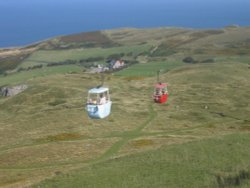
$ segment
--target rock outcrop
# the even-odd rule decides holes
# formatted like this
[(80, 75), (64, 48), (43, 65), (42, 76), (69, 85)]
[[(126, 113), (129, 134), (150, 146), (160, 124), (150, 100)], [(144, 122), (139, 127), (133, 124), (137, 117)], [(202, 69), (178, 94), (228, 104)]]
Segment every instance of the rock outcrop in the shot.
[(16, 85), (18, 86), (8, 87), (4, 87), (0, 88), (0, 96), (4, 96), (8, 97), (9, 96), (13, 96), (18, 94), (22, 92), (29, 87), (26, 85)]

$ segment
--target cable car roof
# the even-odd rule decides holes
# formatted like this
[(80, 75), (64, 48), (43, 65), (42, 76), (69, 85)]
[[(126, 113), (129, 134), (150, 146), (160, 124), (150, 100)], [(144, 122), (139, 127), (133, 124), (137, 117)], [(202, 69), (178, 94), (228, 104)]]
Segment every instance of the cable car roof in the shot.
[(161, 89), (167, 87), (167, 84), (165, 83), (159, 83), (155, 85), (155, 88), (160, 88)]
[(103, 93), (109, 90), (108, 88), (104, 87), (96, 87), (98, 88), (93, 88), (88, 91), (88, 93), (97, 93), (95, 94)]

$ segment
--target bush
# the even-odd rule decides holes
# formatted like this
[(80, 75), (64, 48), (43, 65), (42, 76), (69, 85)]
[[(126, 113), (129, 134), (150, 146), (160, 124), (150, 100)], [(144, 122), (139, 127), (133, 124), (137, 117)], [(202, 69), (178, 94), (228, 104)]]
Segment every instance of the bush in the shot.
[(107, 59), (120, 59), (126, 54), (122, 53), (117, 53), (119, 54), (112, 54), (107, 57)]
[(48, 67), (55, 66), (66, 65), (75, 64), (78, 62), (75, 60), (68, 60), (70, 59), (66, 60), (62, 62), (52, 62), (47, 64)]
[(190, 57), (185, 57), (182, 61), (186, 63), (197, 63), (197, 61), (195, 61), (192, 57), (188, 56)]

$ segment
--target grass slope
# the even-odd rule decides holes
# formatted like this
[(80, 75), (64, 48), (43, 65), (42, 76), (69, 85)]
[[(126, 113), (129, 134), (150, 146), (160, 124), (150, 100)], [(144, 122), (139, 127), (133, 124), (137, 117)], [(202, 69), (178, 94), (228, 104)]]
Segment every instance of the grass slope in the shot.
[(169, 147), (163, 147), (159, 149), (151, 151), (107, 161), (84, 168), (70, 174), (60, 175), (52, 180), (48, 180), (34, 187), (108, 187), (174, 187), (220, 187), (237, 186), (246, 187), (250, 186), (249, 158), (250, 154), (249, 148), (250, 146), (250, 136), (248, 132), (247, 134), (235, 134), (217, 137), (213, 139), (207, 139), (200, 141), (195, 141), (179, 145), (173, 145)]
[[(147, 29), (125, 29), (73, 35), (39, 44), (32, 51), (28, 51), (29, 57), (23, 59), (21, 64), (11, 60), (10, 65), (28, 67), (43, 63), (43, 68), (0, 76), (0, 86), (26, 83), (30, 87), (20, 94), (8, 98), (0, 97), (0, 187), (82, 187), (165, 187), (212, 187), (249, 186), (249, 149), (250, 111), (249, 100), (250, 96), (249, 51), (249, 28), (232, 27), (219, 30), (199, 30), (171, 28)], [(87, 90), (100, 83), (99, 75), (83, 73), (81, 66), (69, 65), (46, 67), (47, 63), (100, 57), (107, 58), (112, 55), (121, 53), (132, 59), (142, 62), (114, 74), (106, 75), (105, 84), (110, 87), (113, 104), (111, 115), (103, 120), (93, 120), (88, 117), (84, 109)], [(161, 105), (152, 103), (152, 94), (156, 71), (162, 69), (161, 81), (169, 84), (169, 102)], [(200, 62), (212, 58), (214, 63), (183, 64), (182, 59), (189, 56)], [(0, 58), (6, 58), (6, 51), (1, 50)], [(88, 46), (92, 39), (93, 46)], [(63, 49), (65, 46), (73, 49)], [(73, 41), (81, 39), (79, 43)], [(97, 47), (103, 45), (107, 48)], [(20, 54), (25, 53), (20, 49)], [(12, 54), (10, 49), (7, 54)]]
[(49, 67), (43, 67), (43, 68), (30, 71), (20, 72), (12, 74), (10, 74), (7, 76), (0, 76), (0, 86), (5, 85), (13, 85), (23, 83), (27, 81), (28, 80), (33, 79), (37, 77), (45, 77), (49, 75), (56, 74), (60, 74), (76, 72), (79, 72), (83, 69), (79, 66), (75, 65), (63, 65), (65, 66)]
[[(216, 63), (208, 64), (185, 65), (171, 70), (161, 76), (162, 80), (168, 82), (170, 95), (168, 103), (162, 105), (154, 104), (151, 98), (155, 77), (148, 77), (148, 71), (139, 77), (107, 75), (106, 84), (110, 86), (113, 103), (111, 116), (103, 120), (91, 120), (84, 111), (87, 89), (99, 84), (99, 76), (80, 72), (75, 74), (66, 74), (62, 72), (58, 74), (49, 74), (43, 77), (38, 77), (23, 79), (30, 87), (24, 92), (11, 98), (0, 98), (0, 128), (0, 185), (21, 187), (35, 184), (46, 178), (58, 177), (55, 181), (60, 187), (67, 175), (69, 183), (73, 181), (75, 186), (79, 186), (83, 184), (96, 185), (93, 181), (98, 175), (103, 182), (102, 186), (143, 186), (147, 184), (154, 186), (178, 185), (182, 184), (176, 178), (175, 173), (182, 177), (182, 172), (174, 171), (172, 176), (165, 163), (175, 168), (178, 163), (183, 171), (199, 179), (195, 182), (187, 180), (189, 176), (185, 176), (184, 182), (189, 186), (202, 184), (202, 181), (209, 185), (216, 183), (215, 176), (221, 172), (225, 172), (225, 180), (231, 173), (235, 176), (243, 170), (249, 171), (245, 158), (249, 158), (249, 154), (245, 150), (244, 144), (248, 147), (247, 133), (250, 129), (249, 118), (250, 110), (249, 105), (250, 81), (248, 65), (237, 63)], [(211, 144), (218, 145), (218, 139), (231, 134), (235, 135), (232, 142), (239, 142), (241, 147), (233, 146), (236, 151), (229, 155), (229, 149), (223, 145), (213, 152), (221, 150), (218, 154), (218, 159), (232, 160), (235, 154), (237, 159), (233, 164), (222, 163), (220, 167), (211, 167), (206, 163), (201, 162), (206, 170), (199, 173), (191, 169), (200, 167), (192, 166), (193, 148), (201, 141), (200, 149), (195, 151), (199, 160), (203, 161), (205, 156), (211, 148)], [(190, 156), (185, 161), (182, 157), (171, 163), (173, 157), (169, 153), (175, 151), (178, 156), (183, 150), (187, 153), (183, 156)], [(122, 165), (131, 160), (132, 165), (124, 166), (120, 173), (121, 176), (115, 176), (112, 182), (108, 176), (115, 174)], [(149, 64), (140, 64), (142, 70), (148, 70)], [(49, 181), (42, 184), (42, 186), (57, 186)], [(129, 180), (126, 184), (125, 179), (119, 179), (126, 174), (132, 174), (127, 176)], [(150, 168), (144, 165), (147, 160), (144, 155), (151, 156), (147, 163)], [(85, 173), (90, 173), (87, 179), (81, 179)], [(246, 156), (239, 161), (239, 156), (235, 152)], [(168, 162), (163, 159), (167, 156), (169, 157)], [(231, 140), (230, 135), (224, 140)], [(204, 148), (204, 155), (199, 151)], [(165, 176), (169, 176), (167, 182), (165, 180)], [(65, 186), (72, 187), (71, 185), (65, 183)], [(134, 74), (134, 69), (128, 69)], [(69, 174), (64, 176), (57, 176), (61, 174)], [(149, 173), (148, 169), (152, 169), (152, 173)], [(108, 164), (109, 171), (105, 169)], [(1, 83), (7, 83), (6, 79)], [(144, 154), (140, 152), (150, 152)], [(181, 166), (186, 162), (186, 166)]]

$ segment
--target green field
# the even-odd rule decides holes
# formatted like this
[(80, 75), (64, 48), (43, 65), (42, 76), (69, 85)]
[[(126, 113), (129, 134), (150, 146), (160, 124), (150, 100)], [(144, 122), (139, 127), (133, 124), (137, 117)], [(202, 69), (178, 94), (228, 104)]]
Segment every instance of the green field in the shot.
[(221, 62), (228, 62), (241, 63), (250, 64), (250, 57), (248, 56), (228, 56), (224, 57), (218, 57), (217, 56), (216, 61)]
[(5, 85), (13, 85), (25, 82), (28, 80), (33, 79), (37, 77), (43, 77), (54, 74), (61, 74), (66, 73), (79, 72), (83, 70), (83, 68), (79, 66), (73, 65), (66, 65), (62, 66), (50, 67), (45, 67), (38, 69), (30, 71), (23, 71), (18, 73), (10, 74), (9, 75), (0, 77), (0, 86)]
[(124, 76), (156, 76), (157, 71), (166, 72), (177, 67), (182, 66), (185, 64), (181, 62), (175, 62), (163, 61), (161, 62), (156, 62), (142, 63), (131, 66), (123, 70), (116, 73), (115, 75)]
[(41, 50), (34, 53), (22, 62), (19, 67), (27, 68), (28, 67), (36, 65), (43, 64), (45, 65), (52, 62), (60, 62), (68, 60), (76, 60), (87, 59), (93, 57), (101, 57), (106, 58), (111, 55), (116, 54), (124, 53), (125, 55), (131, 52), (133, 56), (137, 56), (139, 54), (143, 52), (147, 52), (152, 46), (148, 44), (142, 44), (144, 45), (139, 45), (125, 46), (109, 48), (86, 48), (63, 50)]

